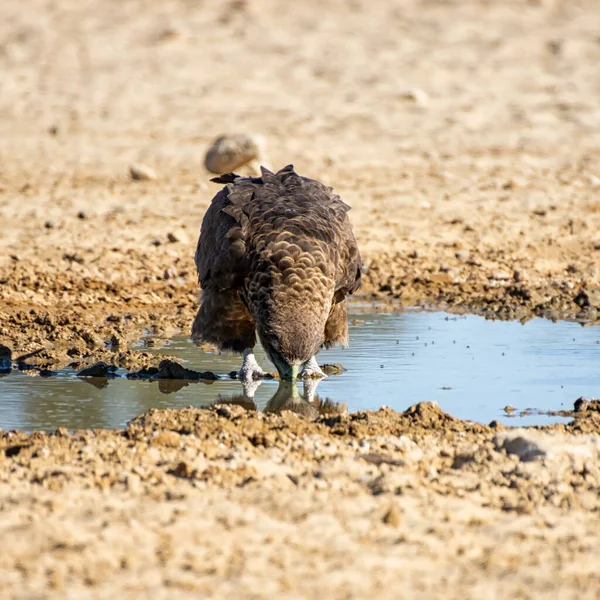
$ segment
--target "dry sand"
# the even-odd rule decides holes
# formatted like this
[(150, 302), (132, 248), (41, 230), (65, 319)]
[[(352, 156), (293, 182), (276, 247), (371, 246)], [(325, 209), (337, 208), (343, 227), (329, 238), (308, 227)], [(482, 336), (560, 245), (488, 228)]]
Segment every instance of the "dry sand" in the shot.
[[(1, 0), (0, 21), (0, 342), (46, 366), (106, 359), (130, 367), (146, 360), (128, 346), (142, 328), (163, 332), (189, 328), (197, 303), (193, 251), (203, 213), (216, 190), (203, 166), (205, 148), (220, 133), (258, 133), (266, 139), (271, 168), (293, 162), (299, 172), (331, 184), (353, 208), (351, 216), (366, 265), (364, 297), (396, 305), (436, 304), (508, 318), (575, 316), (594, 323), (600, 308), (600, 82), (600, 7), (595, 0), (332, 0), (325, 2), (146, 0)], [(5, 598), (88, 597), (381, 598), (416, 597), (580, 598), (600, 596), (598, 426), (591, 413), (584, 427), (543, 431), (536, 460), (527, 463), (507, 453), (495, 429), (448, 420), (431, 406), (410, 418), (388, 412), (314, 424), (289, 416), (263, 418), (249, 413), (153, 413), (125, 432), (80, 432), (74, 435), (4, 434), (0, 442), (0, 594)], [(155, 179), (133, 180), (129, 170), (136, 163), (154, 170)], [(272, 443), (256, 433), (265, 427), (273, 433)]]

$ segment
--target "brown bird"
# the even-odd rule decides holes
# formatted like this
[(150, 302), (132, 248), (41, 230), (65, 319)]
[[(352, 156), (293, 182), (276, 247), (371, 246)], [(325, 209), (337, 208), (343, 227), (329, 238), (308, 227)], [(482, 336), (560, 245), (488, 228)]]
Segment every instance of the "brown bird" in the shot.
[(214, 182), (228, 184), (214, 198), (204, 217), (195, 257), (202, 293), (200, 307), (192, 327), (193, 340), (213, 343), (220, 349), (243, 353), (244, 359), (238, 377), (245, 382), (265, 376), (253, 354), (257, 334), (268, 356), (277, 369), (282, 380), (293, 380), (300, 376), (324, 376), (314, 356), (322, 347), (348, 343), (347, 315), (345, 297), (358, 289), (361, 281), (361, 258), (347, 215), (349, 208), (331, 189), (314, 180), (299, 176), (290, 165), (274, 173), (261, 166), (261, 178), (246, 178), (230, 173), (214, 178)]

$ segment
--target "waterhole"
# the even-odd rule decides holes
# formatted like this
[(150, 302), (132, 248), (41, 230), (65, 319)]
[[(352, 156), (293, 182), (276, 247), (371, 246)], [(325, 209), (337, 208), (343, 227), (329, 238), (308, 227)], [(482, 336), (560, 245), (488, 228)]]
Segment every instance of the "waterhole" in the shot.
[[(376, 410), (385, 404), (399, 412), (420, 401), (436, 401), (443, 410), (457, 417), (487, 423), (495, 419), (510, 425), (526, 425), (556, 422), (564, 418), (546, 413), (572, 408), (574, 400), (581, 396), (592, 397), (600, 391), (600, 329), (563, 321), (555, 323), (539, 318), (526, 323), (493, 321), (476, 316), (459, 316), (438, 312), (406, 312), (396, 314), (354, 314), (350, 316), (350, 347), (323, 351), (318, 356), (320, 364), (342, 364), (345, 371), (322, 380), (315, 389), (304, 390), (302, 383), (282, 391), (277, 381), (263, 381), (255, 390), (245, 391), (239, 381), (229, 378), (228, 373), (239, 368), (241, 360), (239, 356), (202, 351), (185, 336), (162, 340), (140, 339), (139, 346), (156, 355), (158, 364), (162, 355), (174, 356), (189, 369), (215, 372), (221, 378), (208, 382), (128, 380), (123, 370), (117, 371), (114, 379), (78, 379), (72, 369), (66, 369), (51, 377), (33, 376), (14, 370), (0, 379), (0, 429), (42, 430), (122, 427), (132, 418), (150, 408), (205, 407), (218, 402), (238, 402), (251, 409), (272, 410), (291, 408), (309, 414), (302, 394), (316, 406), (324, 404), (336, 410), (344, 406), (350, 411)], [(259, 348), (255, 355), (264, 369), (275, 371)]]

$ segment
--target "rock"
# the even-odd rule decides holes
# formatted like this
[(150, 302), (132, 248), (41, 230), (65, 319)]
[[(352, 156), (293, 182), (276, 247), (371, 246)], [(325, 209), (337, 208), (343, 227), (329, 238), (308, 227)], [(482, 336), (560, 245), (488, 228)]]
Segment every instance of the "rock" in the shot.
[(347, 370), (340, 364), (321, 364), (321, 370), (327, 375), (340, 375)]
[(54, 221), (52, 220), (48, 220), (44, 223), (44, 227), (48, 229), (52, 229), (56, 226)]
[(428, 106), (430, 99), (427, 93), (421, 89), (417, 88), (412, 88), (401, 93), (400, 96), (401, 99), (406, 100), (413, 102), (417, 105), (423, 107)]
[(159, 369), (156, 367), (144, 367), (137, 371), (128, 373), (126, 376), (129, 379), (149, 379), (154, 377), (158, 373)]
[(157, 179), (157, 175), (155, 171), (150, 167), (142, 163), (136, 163), (129, 166), (130, 175), (133, 180), (140, 181), (144, 181), (153, 180)]
[(511, 274), (503, 270), (499, 269), (500, 270), (494, 270), (490, 275), (490, 279), (501, 281), (506, 281), (512, 278)]
[(516, 407), (515, 407), (511, 405), (507, 405), (503, 409), (505, 413), (509, 414), (515, 411), (516, 411)]
[(504, 450), (509, 454), (517, 455), (521, 462), (529, 462), (547, 457), (547, 451), (541, 447), (538, 442), (528, 432), (518, 431), (501, 434), (495, 437), (493, 441), (497, 450)]
[(600, 178), (595, 175), (591, 174), (589, 175), (588, 176), (588, 181), (592, 187), (600, 187)]
[(402, 514), (400, 510), (395, 506), (391, 506), (386, 512), (382, 518), (382, 522), (387, 525), (394, 527), (400, 526), (402, 522)]
[(574, 406), (574, 411), (577, 412), (583, 412), (587, 410), (590, 403), (589, 402), (586, 398), (582, 396), (575, 401)]
[(119, 367), (113, 365), (109, 365), (104, 362), (98, 362), (93, 365), (84, 369), (80, 370), (77, 374), (78, 377), (96, 377), (101, 378), (116, 377), (115, 373)]
[(10, 371), (12, 367), (12, 352), (10, 348), (4, 345), (0, 344), (0, 372)]
[(265, 144), (263, 139), (259, 136), (252, 136), (244, 134), (236, 134), (232, 135), (224, 135), (219, 137), (213, 141), (207, 150), (205, 157), (205, 166), (208, 171), (217, 174), (221, 174), (233, 171), (238, 168), (252, 161), (260, 161), (264, 163), (265, 159), (264, 148)]
[(176, 242), (184, 243), (188, 243), (189, 239), (187, 234), (184, 229), (180, 228), (176, 230), (167, 234), (167, 238), (170, 243), (178, 243)]
[(189, 381), (200, 380), (214, 380), (218, 379), (217, 375), (210, 371), (200, 372), (188, 369), (177, 363), (171, 360), (165, 359), (159, 363), (159, 367), (145, 367), (136, 372), (128, 373), (127, 376), (128, 379), (143, 379), (166, 380), (185, 380)]
[(80, 211), (77, 213), (77, 217), (82, 220), (83, 220), (87, 218), (87, 216), (86, 212), (82, 211)]
[(579, 293), (574, 299), (574, 302), (581, 307), (584, 308), (589, 306), (597, 308), (600, 308), (600, 288), (593, 288), (591, 289), (582, 289)]

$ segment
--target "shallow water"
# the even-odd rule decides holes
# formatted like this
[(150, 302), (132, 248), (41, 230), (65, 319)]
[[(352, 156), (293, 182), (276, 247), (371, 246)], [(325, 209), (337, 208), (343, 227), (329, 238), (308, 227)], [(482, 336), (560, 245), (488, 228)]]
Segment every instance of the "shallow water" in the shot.
[[(579, 396), (594, 397), (600, 389), (600, 329), (563, 321), (558, 323), (537, 319), (526, 323), (491, 321), (475, 316), (457, 316), (439, 312), (406, 312), (396, 314), (356, 314), (351, 316), (350, 334), (351, 346), (324, 351), (319, 355), (319, 363), (341, 363), (348, 371), (321, 381), (316, 392), (320, 398), (347, 404), (349, 410), (376, 410), (384, 404), (400, 411), (419, 401), (436, 400), (443, 410), (457, 417), (485, 422), (495, 419), (511, 425), (545, 424), (562, 420), (537, 413), (570, 408)], [(0, 429), (33, 429), (121, 427), (129, 420), (149, 408), (203, 406), (236, 398), (241, 402), (242, 384), (224, 376), (240, 367), (240, 357), (202, 352), (185, 337), (178, 337), (146, 350), (157, 354), (157, 363), (161, 354), (176, 355), (188, 368), (214, 371), (225, 378), (214, 382), (188, 382), (128, 380), (124, 378), (96, 380), (79, 379), (68, 369), (57, 376), (46, 378), (14, 371), (0, 380)], [(263, 381), (256, 391), (253, 400), (244, 399), (246, 405), (265, 409), (279, 387), (277, 381)], [(260, 348), (256, 356), (264, 369), (273, 370)], [(509, 404), (518, 409), (509, 415), (502, 410)], [(525, 409), (534, 409), (532, 413), (520, 416)]]

